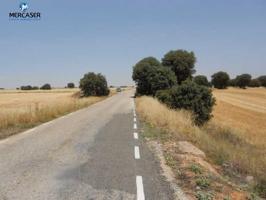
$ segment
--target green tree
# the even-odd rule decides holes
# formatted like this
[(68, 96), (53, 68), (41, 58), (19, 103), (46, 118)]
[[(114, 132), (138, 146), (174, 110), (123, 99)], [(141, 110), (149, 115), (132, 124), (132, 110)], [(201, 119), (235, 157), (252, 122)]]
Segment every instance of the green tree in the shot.
[(168, 67), (172, 70), (173, 70), (176, 76), (177, 82), (179, 84), (180, 84), (185, 80), (192, 77), (192, 73), (193, 75), (195, 72), (194, 65), (195, 67), (196, 58), (193, 52), (189, 52), (184, 50), (176, 50), (174, 51), (170, 51), (166, 54), (162, 60), (162, 65)]
[(214, 87), (220, 89), (226, 89), (229, 83), (230, 78), (228, 74), (225, 72), (219, 71), (221, 72), (218, 72), (212, 75), (212, 78), (211, 82)]
[(180, 85), (175, 86), (168, 90), (163, 91), (159, 91), (156, 93), (156, 97), (161, 101), (166, 104), (170, 107), (176, 109), (183, 109), (188, 110), (193, 112), (195, 118), (195, 122), (198, 126), (203, 124), (210, 119), (212, 115), (211, 114), (214, 103), (215, 105), (215, 100), (212, 95), (211, 89), (208, 88), (204, 86), (199, 85), (191, 81), (185, 81)]
[(261, 76), (257, 78), (260, 82), (261, 86), (266, 87), (266, 75), (262, 75), (264, 76)]
[(249, 87), (260, 87), (261, 85), (260, 81), (257, 79), (252, 79), (249, 84)]
[(40, 88), (38, 86), (34, 86), (33, 85), (32, 90), (38, 90)]
[(236, 86), (237, 86), (244, 89), (248, 86), (250, 82), (252, 77), (251, 76), (250, 74), (243, 74), (236, 77)]
[(20, 89), (23, 90), (32, 90), (32, 86), (30, 85), (26, 85), (28, 86), (21, 86)]
[(40, 88), (40, 89), (45, 90), (51, 90), (51, 85), (47, 83), (45, 84), (41, 87)]
[(206, 76), (202, 75), (197, 75), (199, 76), (195, 76), (193, 79), (193, 80), (196, 84), (209, 87), (210, 85)]
[(67, 85), (67, 88), (75, 88), (75, 84), (71, 82), (72, 83), (68, 83)]
[(80, 86), (79, 86), (82, 91), (84, 96), (107, 96), (109, 93), (110, 92), (108, 88), (107, 82), (105, 77), (101, 74), (100, 73), (96, 74), (92, 72), (88, 72), (90, 73), (85, 74), (83, 78), (81, 79), (80, 80)]
[(138, 62), (133, 68), (133, 73), (132, 77), (135, 82), (136, 82), (137, 88), (137, 94), (140, 95), (155, 95), (156, 91), (158, 90), (170, 88), (176, 83), (175, 76), (173, 72), (169, 69), (162, 67), (159, 61), (155, 58), (151, 57), (147, 57)]
[(228, 82), (228, 86), (235, 87), (236, 85), (236, 79), (230, 79)]

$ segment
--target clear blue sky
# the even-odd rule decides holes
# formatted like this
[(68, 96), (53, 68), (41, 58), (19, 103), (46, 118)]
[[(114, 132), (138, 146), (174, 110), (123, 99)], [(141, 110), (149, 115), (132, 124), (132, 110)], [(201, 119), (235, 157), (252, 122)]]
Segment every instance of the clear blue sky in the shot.
[(78, 83), (83, 74), (90, 71), (100, 72), (106, 76), (109, 84), (114, 85), (132, 84), (131, 75), (133, 65), (140, 59), (147, 56), (154, 56), (160, 60), (167, 51), (174, 49), (184, 49), (195, 52), (197, 58), (196, 69), (198, 74), (204, 74), (208, 76), (219, 70), (227, 71), (232, 76), (242, 73), (249, 73), (255, 76), (266, 73), (266, 0), (260, 0), (145, 0), (75, 0), (30, 0), (26, 1), (29, 5), (29, 11), (41, 11), (43, 18), (39, 21), (10, 21), (7, 14), (12, 11), (18, 11), (20, 0), (5, 0), (1, 2), (0, 13), (0, 69), (0, 87), (12, 88), (27, 84), (40, 85), (47, 82), (55, 86), (65, 86), (68, 81)]

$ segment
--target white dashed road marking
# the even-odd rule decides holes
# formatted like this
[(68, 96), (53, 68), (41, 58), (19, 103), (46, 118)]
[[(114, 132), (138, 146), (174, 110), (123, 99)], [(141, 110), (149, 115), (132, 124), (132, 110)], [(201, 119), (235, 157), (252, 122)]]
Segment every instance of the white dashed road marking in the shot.
[(137, 200), (145, 200), (145, 198), (143, 184), (142, 176), (136, 176), (136, 180), (137, 192)]
[(136, 132), (134, 132), (134, 139), (136, 139), (137, 141), (138, 137), (138, 133)]
[[(143, 183), (142, 176), (136, 176), (136, 180), (137, 196), (137, 200), (145, 200), (144, 189)], [(135, 103), (133, 100), (133, 104), (134, 110), (133, 108), (134, 120), (134, 127), (133, 125), (134, 130), (137, 130), (137, 123), (135, 107)], [(135, 145), (134, 150), (135, 159), (140, 159), (140, 151), (138, 146), (136, 146)], [(134, 139), (138, 140), (139, 136), (138, 138), (138, 134), (139, 133), (135, 132), (132, 134), (134, 135)]]
[(140, 154), (139, 147), (137, 146), (135, 146), (134, 151), (135, 159), (140, 159)]

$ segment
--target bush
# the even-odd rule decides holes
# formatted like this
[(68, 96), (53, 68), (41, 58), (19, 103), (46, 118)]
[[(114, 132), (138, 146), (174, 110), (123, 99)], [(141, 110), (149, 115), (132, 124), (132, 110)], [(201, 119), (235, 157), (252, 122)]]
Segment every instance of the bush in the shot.
[(67, 88), (75, 88), (75, 84), (73, 83), (68, 83), (67, 86)]
[(51, 85), (47, 83), (48, 84), (44, 84), (40, 89), (45, 90), (51, 90)]
[(255, 190), (261, 197), (266, 198), (266, 180), (260, 180), (259, 183), (257, 183), (254, 189), (255, 189)]
[(262, 76), (261, 76), (257, 78), (260, 82), (261, 86), (266, 87), (266, 75)]
[(210, 180), (206, 177), (202, 176), (198, 178), (197, 177), (196, 182), (197, 186), (201, 187), (202, 188), (208, 188), (210, 185)]
[(162, 65), (170, 68), (175, 73), (178, 85), (179, 84), (180, 84), (187, 79), (192, 77), (192, 73), (193, 75), (195, 72), (194, 67), (196, 60), (196, 58), (193, 52), (189, 52), (184, 50), (176, 50), (174, 51), (170, 51), (166, 54), (162, 60)]
[(199, 190), (196, 194), (196, 198), (199, 200), (212, 200), (213, 199), (213, 195), (211, 193), (200, 191)]
[(237, 76), (235, 80), (235, 82), (236, 86), (237, 86), (244, 89), (248, 86), (250, 82), (252, 77), (251, 76), (250, 74), (244, 74)]
[(175, 83), (176, 85), (176, 80), (175, 75), (170, 69), (162, 67), (159, 61), (152, 57), (147, 57), (138, 62), (133, 68), (133, 73), (132, 77), (133, 79), (136, 83), (137, 87), (137, 91), (136, 91), (138, 95), (155, 95), (156, 91), (171, 88)]
[(229, 84), (230, 77), (229, 76), (226, 72), (219, 71), (221, 72), (218, 72), (212, 75), (212, 79), (211, 82), (214, 87), (220, 89), (226, 89)]
[(249, 84), (249, 87), (260, 87), (261, 85), (259, 80), (257, 79), (252, 79)]
[(88, 72), (90, 73), (85, 74), (83, 78), (80, 81), (80, 86), (79, 86), (82, 91), (84, 96), (107, 96), (109, 93), (110, 92), (108, 88), (107, 82), (105, 77), (101, 74), (100, 73), (96, 74), (92, 72)]
[(171, 107), (171, 98), (170, 89), (166, 89), (168, 90), (159, 90), (157, 91), (155, 97), (156, 95), (156, 98), (160, 100), (162, 102), (170, 107)]
[(194, 114), (195, 119), (194, 119), (196, 124), (198, 125), (202, 125), (203, 124), (211, 118), (211, 114), (214, 103), (215, 105), (215, 100), (212, 95), (211, 91), (208, 87), (198, 85), (193, 82), (189, 81), (184, 81), (181, 85), (177, 86), (175, 86), (169, 90), (161, 91), (159, 91), (156, 95), (157, 98), (161, 101), (166, 104), (170, 107), (176, 109), (183, 109), (192, 111)]
[(193, 80), (196, 84), (204, 86), (209, 87), (210, 85), (206, 76), (202, 75), (197, 75), (199, 76), (195, 76), (193, 79)]

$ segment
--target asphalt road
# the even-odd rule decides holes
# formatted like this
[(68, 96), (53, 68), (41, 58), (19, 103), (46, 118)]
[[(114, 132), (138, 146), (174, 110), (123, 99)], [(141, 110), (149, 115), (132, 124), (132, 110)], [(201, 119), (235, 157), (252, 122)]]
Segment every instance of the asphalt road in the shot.
[(173, 199), (171, 190), (169, 185), (161, 174), (159, 163), (138, 133), (138, 119), (134, 120), (134, 102), (132, 97), (133, 91), (123, 92), (91, 106), (47, 123), (25, 132), (0, 141), (0, 200), (9, 200), (75, 199), (95, 199), (100, 200), (119, 199), (133, 199), (168, 200)]

